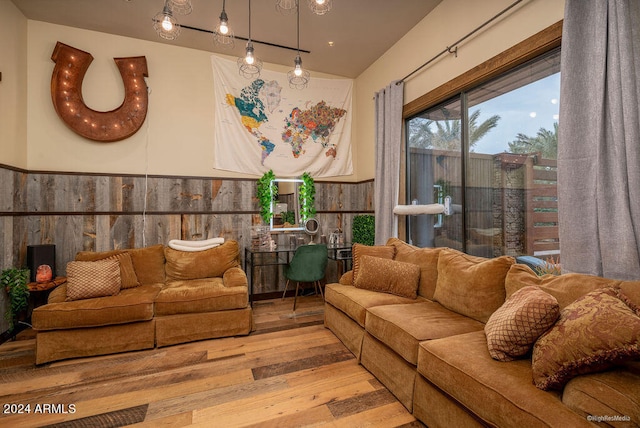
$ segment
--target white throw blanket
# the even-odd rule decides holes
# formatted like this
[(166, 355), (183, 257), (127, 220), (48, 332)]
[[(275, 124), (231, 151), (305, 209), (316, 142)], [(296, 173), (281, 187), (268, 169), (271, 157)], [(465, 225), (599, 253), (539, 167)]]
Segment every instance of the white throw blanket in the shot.
[(176, 250), (193, 252), (197, 251), (201, 251), (216, 247), (224, 243), (224, 238), (218, 237), (220, 238), (213, 238), (205, 240), (198, 241), (176, 240), (170, 240), (168, 244), (170, 248), (172, 248)]

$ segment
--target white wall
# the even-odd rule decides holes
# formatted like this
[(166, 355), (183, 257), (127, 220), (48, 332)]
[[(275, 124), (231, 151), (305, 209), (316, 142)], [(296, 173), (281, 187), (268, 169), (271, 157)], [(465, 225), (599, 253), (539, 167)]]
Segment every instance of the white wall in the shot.
[[(393, 81), (401, 79), (443, 50), (512, 4), (513, 0), (444, 0), (433, 11), (362, 74), (357, 79), (358, 90), (356, 100), (357, 117), (355, 122), (359, 156), (358, 161), (357, 180), (373, 179), (375, 169), (374, 142), (375, 114), (373, 97), (375, 93)], [(405, 84), (405, 104), (434, 89), (562, 19), (564, 11), (564, 0), (527, 0), (518, 5), (507, 14), (459, 45), (457, 57), (447, 54), (407, 80)]]
[(27, 105), (26, 101), (27, 87), (27, 20), (10, 0), (0, 0), (0, 50), (2, 81), (0, 81), (0, 163), (21, 168), (27, 168), (26, 134), (27, 130)]
[[(213, 169), (213, 120), (214, 114), (213, 79), (209, 52), (190, 49), (30, 20), (28, 24), (28, 170), (122, 173), (230, 177), (247, 177), (231, 172)], [(124, 88), (118, 70), (113, 61), (113, 57), (146, 56), (149, 74), (147, 82), (151, 90), (147, 118), (141, 129), (130, 138), (118, 142), (106, 143), (94, 142), (81, 137), (69, 129), (58, 117), (53, 107), (50, 92), (51, 75), (55, 64), (50, 58), (57, 41), (90, 53), (94, 58), (84, 79), (83, 95), (86, 106), (99, 111), (108, 111), (120, 106), (124, 96)], [(265, 68), (287, 72), (289, 67), (265, 64)], [(354, 180), (354, 175), (340, 178), (346, 181)], [(314, 74), (323, 77), (337, 77), (324, 74)]]

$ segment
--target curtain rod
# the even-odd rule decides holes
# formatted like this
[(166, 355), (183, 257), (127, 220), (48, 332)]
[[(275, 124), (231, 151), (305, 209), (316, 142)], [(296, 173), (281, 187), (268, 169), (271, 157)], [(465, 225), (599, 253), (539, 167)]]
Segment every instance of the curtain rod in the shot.
[(426, 62), (424, 63), (407, 75), (400, 80), (395, 83), (400, 84), (413, 75), (437, 59), (441, 56), (446, 53), (455, 53), (457, 57), (457, 45), (465, 40), (493, 21), (501, 16), (507, 12), (523, 0), (517, 0), (509, 6), (500, 12), (460, 39), (448, 46), (442, 51)]

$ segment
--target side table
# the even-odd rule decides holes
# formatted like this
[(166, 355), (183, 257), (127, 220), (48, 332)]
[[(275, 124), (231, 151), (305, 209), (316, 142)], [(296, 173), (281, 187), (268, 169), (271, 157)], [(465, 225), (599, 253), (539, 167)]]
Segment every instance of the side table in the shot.
[(27, 284), (30, 293), (29, 300), (30, 302), (28, 315), (29, 321), (31, 317), (31, 313), (34, 309), (47, 303), (48, 297), (51, 291), (60, 285), (64, 284), (68, 279), (65, 277), (56, 277), (55, 279), (43, 283), (31, 282)]

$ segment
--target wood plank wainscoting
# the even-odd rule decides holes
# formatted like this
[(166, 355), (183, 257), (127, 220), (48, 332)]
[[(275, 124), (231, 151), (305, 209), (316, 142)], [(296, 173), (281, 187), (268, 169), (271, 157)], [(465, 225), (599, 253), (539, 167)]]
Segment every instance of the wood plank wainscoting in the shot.
[[(25, 265), (27, 245), (56, 244), (56, 272), (63, 277), (66, 272), (66, 263), (73, 260), (78, 251), (100, 251), (122, 248), (138, 248), (160, 243), (165, 244), (172, 239), (198, 240), (219, 237), (238, 240), (242, 249), (250, 243), (250, 231), (252, 225), (261, 223), (255, 189), (257, 179), (244, 179), (107, 174), (28, 171), (0, 164), (0, 237), (3, 250), (0, 256), (0, 269)], [(322, 234), (328, 235), (336, 228), (342, 228), (350, 239), (352, 219), (356, 214), (373, 214), (373, 180), (358, 182), (316, 181), (316, 208)], [(255, 294), (284, 291), (284, 279), (279, 268), (256, 268)], [(328, 276), (335, 280), (335, 264), (330, 262)], [(7, 328), (4, 318), (0, 317), (0, 332)], [(4, 293), (0, 293), (0, 308), (5, 308)]]
[[(114, 427), (118, 426), (157, 427), (201, 426), (206, 427), (260, 426), (269, 427), (327, 426), (338, 427), (424, 427), (368, 371), (358, 364), (353, 356), (331, 332), (323, 326), (323, 302), (319, 296), (302, 297), (294, 316), (291, 298), (259, 301), (254, 304), (256, 330), (250, 336), (209, 340), (150, 350), (56, 362), (35, 367), (35, 338), (31, 329), (20, 333), (17, 340), (0, 344), (0, 403), (5, 411), (0, 413), (0, 426), (23, 427), (42, 426), (65, 427)], [(29, 403), (31, 413), (16, 413)]]

